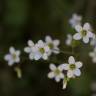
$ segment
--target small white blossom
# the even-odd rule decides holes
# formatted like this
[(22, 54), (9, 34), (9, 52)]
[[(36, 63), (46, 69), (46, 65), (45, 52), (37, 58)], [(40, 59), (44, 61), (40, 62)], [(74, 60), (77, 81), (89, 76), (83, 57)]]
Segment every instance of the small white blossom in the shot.
[(76, 62), (73, 56), (70, 56), (68, 60), (68, 64), (63, 64), (64, 71), (65, 70), (67, 70), (67, 77), (70, 78), (74, 78), (76, 76), (80, 76), (81, 74), (80, 68), (82, 67), (82, 62), (78, 61)]
[(38, 57), (39, 58), (43, 58), (41, 59), (47, 60), (48, 58), (49, 55), (50, 57), (51, 51), (48, 45), (45, 44), (47, 43), (45, 43), (41, 40), (39, 40), (36, 45), (35, 48), (37, 49), (37, 53), (36, 53)]
[(11, 66), (15, 63), (19, 63), (20, 61), (20, 56), (19, 58), (20, 54), (20, 51), (19, 50), (15, 50), (14, 47), (10, 47), (9, 52), (9, 54), (5, 55), (4, 59), (7, 61), (8, 61), (8, 65)]
[(59, 65), (57, 68), (54, 64), (50, 64), (49, 68), (50, 67), (51, 72), (48, 73), (48, 78), (53, 79), (57, 80), (55, 81), (58, 82), (62, 79), (64, 79), (64, 75), (62, 65)]
[(71, 34), (68, 34), (67, 37), (66, 42), (65, 40), (66, 45), (71, 46), (73, 37)]
[(77, 25), (76, 24), (75, 29), (77, 32), (73, 37), (73, 39), (78, 40), (83, 39), (84, 44), (85, 43), (88, 43), (89, 42), (89, 38), (93, 38), (94, 35), (93, 34), (91, 31), (92, 31), (91, 27), (89, 23), (85, 23), (83, 27), (81, 25)]
[(24, 51), (29, 54), (29, 59), (31, 60), (35, 59), (33, 60), (39, 60), (40, 58), (40, 56), (39, 58), (37, 53), (39, 52), (37, 52), (38, 50), (35, 46), (34, 42), (30, 40), (28, 40), (28, 47), (26, 47), (25, 46)]
[(93, 63), (96, 63), (96, 46), (93, 51), (94, 52), (90, 52), (89, 54), (90, 58), (91, 56), (92, 58)]
[(51, 51), (52, 52), (56, 54), (60, 53), (59, 52), (59, 48), (58, 47), (60, 43), (60, 41), (58, 40), (51, 40), (53, 39), (49, 36), (46, 36), (45, 40), (47, 45), (50, 47)]
[(90, 84), (92, 85), (90, 86), (92, 91), (96, 92), (96, 81), (94, 81)]
[(69, 23), (73, 28), (77, 25), (81, 25), (82, 16), (75, 14), (73, 14), (71, 20), (70, 18)]

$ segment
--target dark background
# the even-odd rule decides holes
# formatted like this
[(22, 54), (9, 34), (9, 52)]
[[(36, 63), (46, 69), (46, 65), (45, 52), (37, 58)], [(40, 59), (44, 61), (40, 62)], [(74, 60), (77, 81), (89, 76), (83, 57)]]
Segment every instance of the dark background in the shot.
[[(72, 14), (75, 13), (79, 14), (83, 16), (83, 22), (90, 22), (94, 29), (95, 31), (96, 29), (96, 0), (0, 0), (0, 96), (91, 96), (93, 93), (90, 87), (91, 83), (96, 80), (96, 64), (93, 64), (88, 54), (93, 49), (88, 45), (86, 45), (82, 44), (82, 48), (80, 45), (79, 47), (75, 49), (77, 55), (78, 52), (78, 56), (77, 60), (81, 60), (84, 64), (81, 77), (70, 81), (66, 90), (62, 90), (62, 82), (58, 83), (57, 83), (53, 80), (51, 80), (47, 78), (47, 74), (50, 70), (49, 69), (49, 65), (51, 61), (58, 61), (57, 65), (61, 63), (66, 62), (69, 55), (64, 54), (54, 55), (51, 56), (49, 61), (43, 61), (41, 60), (37, 62), (35, 61), (31, 61), (27, 58), (26, 60), (27, 55), (23, 52), (24, 47), (27, 46), (27, 40), (31, 39), (35, 42), (36, 42), (41, 39), (45, 40), (44, 39), (46, 35), (51, 35), (53, 39), (58, 38), (61, 42), (60, 48), (66, 51), (70, 51), (71, 49), (72, 48), (66, 46), (65, 43), (66, 36), (68, 33), (72, 33), (72, 35), (74, 31), (68, 23), (69, 18), (71, 18)], [(22, 51), (21, 60), (20, 64), (19, 65), (21, 69), (23, 74), (21, 79), (18, 79), (15, 72), (14, 71), (13, 67), (9, 67), (5, 61), (3, 60), (5, 54), (7, 53), (10, 46), (14, 46), (16, 49), (20, 49)]]

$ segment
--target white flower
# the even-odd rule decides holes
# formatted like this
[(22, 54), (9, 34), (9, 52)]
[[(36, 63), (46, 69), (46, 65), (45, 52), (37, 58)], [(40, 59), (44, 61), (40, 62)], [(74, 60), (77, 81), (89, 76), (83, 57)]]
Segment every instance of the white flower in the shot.
[(19, 58), (20, 54), (20, 51), (19, 50), (15, 50), (14, 47), (10, 47), (9, 52), (9, 54), (5, 55), (4, 59), (7, 61), (8, 61), (8, 65), (11, 66), (15, 63), (19, 63), (20, 61), (20, 56)]
[(49, 55), (51, 54), (51, 51), (48, 45), (45, 44), (47, 43), (45, 43), (41, 40), (39, 40), (36, 45), (35, 48), (37, 49), (37, 53), (36, 53), (38, 57), (39, 58), (43, 58), (41, 59), (47, 60)]
[(73, 37), (71, 36), (73, 35), (69, 34), (67, 36), (66, 42), (65, 40), (66, 45), (71, 46)]
[(50, 67), (49, 65), (51, 72), (48, 73), (48, 78), (53, 79), (53, 77), (56, 81), (57, 82), (58, 82), (62, 79), (64, 79), (64, 75), (62, 65), (59, 65), (57, 68), (54, 64), (50, 64)]
[(77, 25), (76, 24), (75, 29), (77, 32), (73, 37), (73, 39), (78, 40), (83, 39), (84, 44), (85, 43), (88, 43), (89, 42), (89, 38), (93, 38), (93, 36), (94, 36), (92, 32), (91, 33), (92, 30), (89, 23), (85, 23), (83, 27), (81, 25)]
[(60, 53), (59, 52), (59, 48), (58, 47), (60, 43), (60, 41), (58, 40), (51, 40), (53, 39), (49, 36), (46, 36), (45, 40), (47, 45), (50, 47), (51, 51), (52, 52), (56, 54)]
[(96, 46), (93, 51), (94, 52), (90, 52), (89, 54), (90, 58), (91, 56), (92, 58), (93, 63), (96, 63)]
[(34, 42), (30, 40), (28, 40), (28, 47), (26, 47), (25, 46), (24, 51), (29, 54), (29, 59), (31, 60), (35, 59), (33, 60), (39, 60), (41, 58), (39, 57), (38, 56), (37, 52), (38, 50), (35, 46)]
[(76, 76), (80, 76), (81, 74), (81, 72), (79, 68), (83, 67), (82, 66), (82, 62), (78, 61), (76, 62), (73, 56), (70, 56), (68, 60), (68, 64), (63, 64), (64, 71), (65, 70), (67, 70), (67, 77), (70, 78), (74, 78)]
[(73, 14), (71, 20), (70, 18), (69, 23), (73, 28), (77, 25), (81, 25), (81, 23), (82, 17), (76, 14)]

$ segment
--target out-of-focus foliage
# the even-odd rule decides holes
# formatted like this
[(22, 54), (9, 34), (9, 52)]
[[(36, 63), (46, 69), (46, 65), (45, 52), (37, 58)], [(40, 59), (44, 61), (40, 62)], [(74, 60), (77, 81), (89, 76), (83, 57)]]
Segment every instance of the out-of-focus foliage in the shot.
[[(94, 29), (96, 29), (95, 27), (96, 23), (96, 11), (95, 13), (96, 7), (96, 0), (1, 0), (0, 3), (0, 96), (91, 96), (92, 92), (90, 88), (90, 85), (93, 80), (96, 80), (96, 65), (92, 63), (90, 58), (88, 56), (88, 51), (91, 51), (92, 48), (91, 48), (86, 45), (81, 45), (83, 46), (78, 48), (75, 51), (80, 53), (78, 58), (77, 59), (81, 60), (84, 64), (83, 66), (82, 73), (81, 77), (71, 81), (66, 90), (62, 90), (61, 88), (62, 86), (62, 82), (58, 84), (53, 81), (54, 80), (50, 80), (47, 78), (47, 74), (49, 71), (49, 62), (43, 61), (31, 61), (25, 58), (23, 58), (24, 54), (26, 57), (26, 55), (23, 51), (24, 46), (26, 46), (27, 42), (27, 40), (31, 39), (36, 42), (37, 40), (42, 39), (47, 35), (51, 35), (53, 38), (57, 38), (60, 39), (61, 43), (61, 49), (69, 51), (71, 50), (69, 46), (69, 48), (65, 47), (65, 43), (66, 35), (69, 33), (73, 33), (74, 31), (70, 26), (68, 23), (69, 18), (70, 18), (73, 13), (77, 13), (83, 16), (83, 22), (87, 21), (91, 23)], [(5, 61), (3, 59), (4, 56), (8, 50), (10, 46), (14, 46), (22, 51), (22, 55), (21, 57), (22, 59), (20, 65), (23, 75), (21, 79), (18, 79), (15, 72), (12, 67), (9, 67)], [(58, 66), (58, 62), (63, 63), (61, 62), (67, 61), (67, 59), (68, 55), (60, 54), (59, 55), (50, 57), (50, 60), (54, 61), (58, 61), (57, 64)]]

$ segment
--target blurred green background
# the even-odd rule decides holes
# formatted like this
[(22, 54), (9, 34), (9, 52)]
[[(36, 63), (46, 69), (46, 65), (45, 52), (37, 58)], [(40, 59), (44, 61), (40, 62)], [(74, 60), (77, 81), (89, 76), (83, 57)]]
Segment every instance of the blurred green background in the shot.
[[(83, 22), (90, 22), (94, 29), (96, 29), (96, 0), (0, 0), (0, 59), (0, 96), (91, 96), (93, 93), (90, 87), (91, 82), (96, 80), (96, 64), (93, 64), (88, 56), (89, 51), (92, 51), (92, 48), (87, 45), (83, 45), (82, 43), (82, 47), (78, 47), (75, 51), (79, 53), (79, 55), (77, 59), (82, 61), (84, 64), (81, 77), (73, 80), (69, 83), (67, 88), (66, 90), (62, 90), (62, 82), (58, 83), (57, 83), (53, 80), (51, 80), (47, 78), (47, 74), (50, 70), (49, 71), (49, 66), (50, 60), (49, 62), (43, 61), (42, 60), (37, 62), (35, 61), (31, 61), (27, 59), (23, 58), (23, 56), (29, 57), (23, 52), (23, 48), (28, 45), (27, 44), (27, 40), (31, 39), (35, 42), (36, 42), (41, 39), (45, 40), (44, 39), (46, 35), (50, 35), (54, 39), (59, 39), (61, 42), (60, 48), (63, 50), (70, 51), (71, 49), (70, 47), (66, 47), (65, 42), (66, 36), (69, 32), (73, 34), (73, 30), (68, 23), (69, 18), (71, 18), (72, 14), (75, 13), (79, 14), (83, 16)], [(3, 60), (5, 54), (7, 53), (10, 46), (14, 46), (16, 49), (20, 49), (22, 52), (20, 67), (22, 71), (23, 75), (21, 79), (18, 79), (15, 72), (14, 71), (13, 67), (9, 67), (5, 61)], [(53, 61), (58, 60), (57, 65), (61, 63), (66, 62), (69, 55), (60, 54), (58, 55), (52, 55), (49, 59)]]

